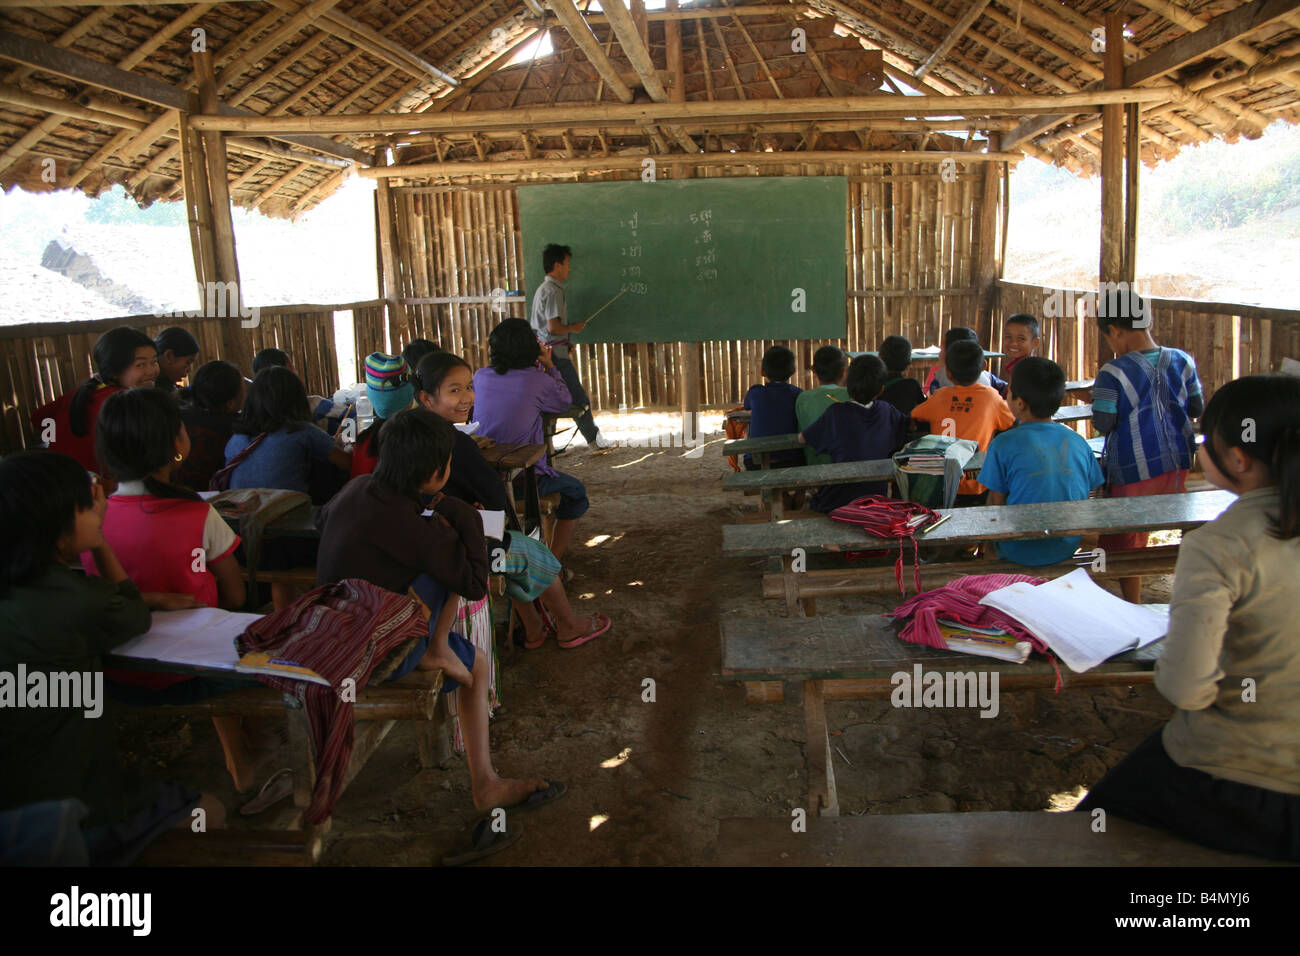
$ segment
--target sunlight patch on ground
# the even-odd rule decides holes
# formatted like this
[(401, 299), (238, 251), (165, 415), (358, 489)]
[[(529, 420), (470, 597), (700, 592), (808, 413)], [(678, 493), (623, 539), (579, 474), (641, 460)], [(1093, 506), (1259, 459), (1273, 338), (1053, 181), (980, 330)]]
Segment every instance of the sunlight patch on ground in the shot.
[(602, 814), (596, 814), (591, 817), (589, 821), (589, 832), (593, 831), (604, 823), (609, 819), (608, 815)]
[(600, 767), (604, 769), (611, 769), (620, 766), (627, 761), (632, 751), (630, 747), (622, 749), (616, 756), (607, 759), (601, 762)]
[(1046, 810), (1050, 812), (1065, 812), (1072, 811), (1088, 795), (1088, 788), (1078, 784), (1073, 790), (1053, 794), (1049, 799), (1049, 804)]

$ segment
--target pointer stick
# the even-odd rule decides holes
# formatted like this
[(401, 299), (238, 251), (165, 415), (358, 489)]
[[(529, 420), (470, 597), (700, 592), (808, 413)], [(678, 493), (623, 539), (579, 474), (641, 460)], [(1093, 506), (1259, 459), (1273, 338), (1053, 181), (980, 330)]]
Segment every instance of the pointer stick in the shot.
[(617, 294), (593, 313), (585, 322), (590, 322), (597, 315), (619, 298), (626, 292), (626, 288)]

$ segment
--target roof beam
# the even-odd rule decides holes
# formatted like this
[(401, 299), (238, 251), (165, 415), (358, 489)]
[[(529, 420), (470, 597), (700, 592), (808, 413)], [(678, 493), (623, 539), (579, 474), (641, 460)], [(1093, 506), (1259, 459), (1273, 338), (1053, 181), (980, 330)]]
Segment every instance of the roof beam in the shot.
[(547, 7), (555, 13), (557, 18), (609, 88), (624, 103), (632, 103), (634, 96), (630, 88), (624, 83), (585, 20), (579, 12), (573, 0), (546, 0)]
[(1255, 0), (1255, 2), (1238, 7), (1208, 22), (1201, 28), (1163, 46), (1144, 58), (1126, 67), (1124, 73), (1125, 85), (1132, 86), (1184, 66), (1300, 8), (1300, 0)]
[(921, 80), (934, 67), (939, 63), (965, 34), (988, 6), (991, 0), (975, 0), (954, 25), (938, 46), (914, 72), (915, 79)]
[(622, 48), (642, 82), (647, 93), (657, 102), (665, 102), (668, 98), (667, 91), (660, 81), (657, 75), (648, 50), (643, 42), (634, 19), (622, 0), (604, 0), (601, 7), (605, 12)]
[[(31, 68), (58, 75), (162, 107), (189, 112), (197, 109), (197, 101), (193, 93), (137, 73), (132, 72), (4, 30), (0, 30), (0, 57), (15, 61)], [(365, 153), (323, 137), (276, 134), (278, 138), (303, 146), (315, 152), (356, 162), (369, 162), (369, 157)], [(222, 104), (221, 112), (230, 117), (256, 118), (256, 113)]]
[[(143, 6), (166, 5), (172, 6), (189, 5), (205, 5), (209, 0), (0, 0), (0, 8), (54, 8), (84, 6), (102, 7), (107, 6)], [(222, 0), (222, 2), (255, 2), (255, 0)]]

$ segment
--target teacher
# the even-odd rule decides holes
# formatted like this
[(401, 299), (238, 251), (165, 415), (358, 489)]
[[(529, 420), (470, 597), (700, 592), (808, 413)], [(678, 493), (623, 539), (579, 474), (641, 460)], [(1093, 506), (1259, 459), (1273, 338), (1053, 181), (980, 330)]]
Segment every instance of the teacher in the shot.
[(585, 321), (568, 324), (564, 284), (571, 274), (571, 250), (568, 246), (551, 243), (543, 250), (543, 261), (546, 278), (534, 294), (530, 316), (530, 323), (542, 344), (551, 349), (554, 366), (560, 373), (571, 394), (573, 405), (586, 408), (574, 421), (587, 443), (601, 449), (613, 447), (615, 442), (604, 437), (600, 432), (591, 413), (590, 401), (570, 357), (573, 345), (567, 336), (582, 331), (586, 325)]

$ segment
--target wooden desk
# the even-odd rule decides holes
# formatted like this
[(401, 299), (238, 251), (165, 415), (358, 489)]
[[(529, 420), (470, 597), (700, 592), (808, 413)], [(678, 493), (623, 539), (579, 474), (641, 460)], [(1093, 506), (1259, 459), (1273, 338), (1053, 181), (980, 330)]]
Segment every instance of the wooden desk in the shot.
[[(540, 505), (535, 466), (545, 457), (547, 449), (544, 444), (494, 443), (481, 448), (484, 458), (502, 475), (511, 509), (511, 527), (525, 533), (541, 527)], [(520, 519), (514, 488), (514, 480), (523, 473), (525, 482), (525, 506), (524, 521)]]

